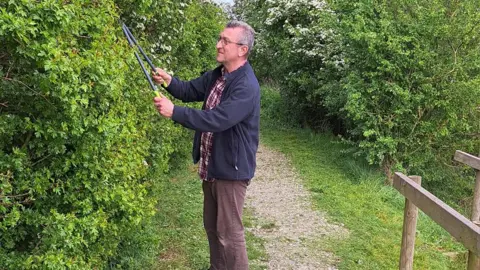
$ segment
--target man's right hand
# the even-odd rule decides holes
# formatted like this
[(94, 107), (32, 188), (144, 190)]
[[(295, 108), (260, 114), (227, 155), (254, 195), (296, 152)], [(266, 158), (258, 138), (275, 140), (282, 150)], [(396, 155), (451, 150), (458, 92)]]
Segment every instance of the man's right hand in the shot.
[(155, 82), (159, 84), (163, 84), (165, 82), (167, 87), (169, 86), (172, 80), (172, 76), (167, 73), (163, 70), (159, 68), (156, 68), (156, 75), (152, 70), (152, 77)]

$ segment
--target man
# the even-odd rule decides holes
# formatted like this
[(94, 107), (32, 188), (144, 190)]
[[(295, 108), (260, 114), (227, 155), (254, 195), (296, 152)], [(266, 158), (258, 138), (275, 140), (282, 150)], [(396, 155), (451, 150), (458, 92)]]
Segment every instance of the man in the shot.
[(203, 182), (204, 204), (203, 217), (210, 248), (210, 269), (231, 270), (239, 270), (248, 269), (248, 264), (242, 216), (244, 202), (247, 186), (254, 175), (259, 137), (260, 87), (255, 75), (247, 59), (254, 42), (254, 31), (248, 24), (238, 21), (233, 21), (228, 23), (220, 35), (216, 45), (217, 51), (217, 60), (221, 65), (215, 69), (204, 74), (200, 77), (191, 81), (185, 82), (171, 76), (161, 69), (157, 69), (157, 75), (153, 74), (155, 82), (161, 84), (165, 81), (168, 90), (174, 97), (186, 102), (203, 101), (202, 110), (178, 106), (166, 98), (154, 98), (154, 103), (160, 114), (196, 131), (193, 143), (193, 163), (199, 162), (199, 175)]

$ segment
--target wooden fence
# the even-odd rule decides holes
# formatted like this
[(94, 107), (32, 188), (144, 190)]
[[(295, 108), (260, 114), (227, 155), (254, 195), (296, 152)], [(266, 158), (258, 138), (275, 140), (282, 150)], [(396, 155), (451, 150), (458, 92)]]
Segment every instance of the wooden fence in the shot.
[(426, 214), (447, 231), (469, 250), (468, 270), (480, 270), (480, 158), (461, 151), (456, 151), (454, 159), (471, 167), (476, 170), (476, 179), (471, 221), (456, 211), (429, 192), (421, 187), (421, 177), (417, 176), (408, 177), (399, 172), (395, 173), (393, 185), (406, 199), (405, 201), (404, 220), (401, 251), (399, 268), (402, 270), (408, 270), (413, 269), (414, 248), (417, 216), (419, 207)]

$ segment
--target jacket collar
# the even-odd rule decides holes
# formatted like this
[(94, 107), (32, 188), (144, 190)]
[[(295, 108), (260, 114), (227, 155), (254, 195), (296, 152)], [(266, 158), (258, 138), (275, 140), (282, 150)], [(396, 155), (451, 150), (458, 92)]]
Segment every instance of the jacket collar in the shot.
[(244, 62), (246, 63), (234, 71), (230, 73), (225, 72), (223, 74), (224, 66), (222, 65), (219, 66), (214, 70), (215, 78), (217, 78), (223, 75), (225, 76), (226, 81), (229, 81), (234, 79), (245, 72), (250, 66), (249, 62)]

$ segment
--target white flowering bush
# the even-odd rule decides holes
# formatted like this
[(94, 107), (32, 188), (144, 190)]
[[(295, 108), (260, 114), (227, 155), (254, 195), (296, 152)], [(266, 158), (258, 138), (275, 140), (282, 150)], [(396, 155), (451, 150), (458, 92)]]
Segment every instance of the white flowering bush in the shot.
[(256, 0), (238, 0), (235, 9), (237, 15), (251, 23), (258, 32), (259, 42), (252, 60), (262, 79), (272, 79), (280, 85), (291, 115), (296, 114), (297, 122), (317, 129), (329, 127), (357, 146), (356, 153), (365, 157), (370, 163), (381, 165), (390, 177), (393, 169), (424, 175), (426, 187), (432, 188), (439, 187), (438, 183), (457, 183), (448, 189), (436, 189), (442, 195), (462, 198), (471, 194), (472, 177), (466, 177), (461, 169), (455, 167), (451, 160), (454, 150), (461, 149), (476, 154), (480, 151), (480, 120), (478, 107), (480, 103), (480, 46), (478, 21), (480, 17), (475, 4), (467, 1), (451, 4), (441, 1), (399, 1), (393, 2), (369, 1), (315, 1), (293, 0), (288, 1)]

